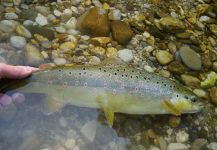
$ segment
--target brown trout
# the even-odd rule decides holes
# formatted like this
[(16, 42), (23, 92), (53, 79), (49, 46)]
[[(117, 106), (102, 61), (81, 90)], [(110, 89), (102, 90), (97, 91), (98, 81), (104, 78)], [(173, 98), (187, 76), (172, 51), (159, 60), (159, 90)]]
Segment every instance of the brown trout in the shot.
[(43, 71), (35, 72), (29, 78), (10, 83), (5, 86), (1, 85), (3, 90), (4, 88), (10, 89), (10, 85), (17, 85), (16, 90), (20, 92), (47, 93), (47, 100), (45, 100), (46, 111), (52, 113), (60, 110), (64, 105), (69, 104), (81, 107), (98, 108), (104, 112), (109, 124), (113, 125), (114, 113), (116, 112), (130, 114), (169, 114), (180, 115), (183, 113), (196, 113), (201, 109), (200, 105), (195, 95), (181, 84), (154, 73), (151, 73), (126, 66), (75, 66), (71, 67), (59, 67)]

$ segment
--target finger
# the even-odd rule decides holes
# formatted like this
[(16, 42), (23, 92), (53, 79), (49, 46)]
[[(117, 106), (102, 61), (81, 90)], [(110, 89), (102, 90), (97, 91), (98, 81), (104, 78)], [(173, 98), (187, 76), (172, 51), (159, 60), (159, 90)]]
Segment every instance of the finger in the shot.
[(24, 78), (28, 76), (33, 72), (38, 70), (40, 69), (32, 67), (26, 66), (14, 66), (0, 63), (0, 78), (6, 78), (19, 79)]

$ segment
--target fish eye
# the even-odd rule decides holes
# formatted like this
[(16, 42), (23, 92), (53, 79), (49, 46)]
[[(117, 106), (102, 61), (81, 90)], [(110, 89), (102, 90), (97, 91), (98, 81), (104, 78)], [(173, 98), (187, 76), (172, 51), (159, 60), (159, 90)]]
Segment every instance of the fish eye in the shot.
[(197, 98), (196, 97), (192, 97), (191, 100), (192, 102), (196, 102), (197, 100)]

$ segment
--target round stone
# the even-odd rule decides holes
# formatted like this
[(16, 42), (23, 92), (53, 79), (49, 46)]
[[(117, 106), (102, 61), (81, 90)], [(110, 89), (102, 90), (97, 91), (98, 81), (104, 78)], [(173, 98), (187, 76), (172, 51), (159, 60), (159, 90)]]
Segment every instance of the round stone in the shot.
[(25, 97), (24, 94), (20, 93), (14, 93), (12, 96), (12, 100), (15, 104), (19, 104), (24, 102), (25, 101)]
[(95, 55), (103, 56), (105, 54), (106, 50), (102, 47), (96, 46), (98, 47), (93, 47), (91, 50), (91, 52)]
[(38, 12), (37, 18), (36, 16), (35, 20), (39, 25), (44, 26), (48, 24), (48, 22), (47, 18), (39, 13)]
[(64, 144), (65, 148), (69, 149), (73, 149), (74, 148), (76, 143), (74, 139), (67, 139)]
[(128, 62), (133, 60), (133, 55), (132, 50), (128, 49), (121, 49), (123, 50), (119, 50), (118, 53), (118, 57), (125, 62)]
[(63, 58), (55, 58), (54, 61), (55, 64), (59, 66), (66, 64), (66, 60)]
[(113, 47), (108, 47), (110, 48), (107, 48), (106, 52), (106, 56), (109, 58), (116, 58), (117, 56), (117, 49)]
[(5, 94), (0, 94), (0, 104), (4, 106), (10, 105), (12, 102), (12, 101), (11, 97)]
[(173, 55), (166, 51), (161, 50), (156, 53), (156, 57), (158, 61), (161, 65), (165, 65), (171, 63), (169, 62), (173, 61)]
[(76, 48), (77, 44), (76, 42), (72, 41), (68, 42), (66, 42), (61, 44), (60, 47), (60, 49), (64, 51), (73, 50)]
[(19, 36), (22, 36), (27, 38), (31, 38), (32, 37), (32, 33), (31, 35), (30, 31), (27, 30), (24, 26), (20, 25), (19, 24), (16, 28), (16, 31)]
[(188, 67), (193, 70), (200, 70), (202, 66), (201, 58), (200, 55), (193, 50), (188, 46), (182, 46), (179, 51), (181, 58), (184, 64)]
[(18, 19), (18, 15), (15, 13), (5, 13), (5, 18), (9, 20), (11, 20)]
[(61, 26), (55, 28), (58, 33), (65, 33), (66, 31), (66, 29)]
[(121, 11), (117, 9), (113, 10), (112, 9), (108, 15), (110, 20), (120, 20), (121, 16)]
[(14, 31), (14, 30), (16, 26), (17, 25), (12, 22), (13, 21), (6, 20), (2, 20), (0, 23), (0, 31), (5, 32), (10, 32)]
[(185, 142), (189, 139), (189, 135), (184, 131), (181, 131), (177, 133), (176, 136), (176, 141), (180, 143), (184, 143)]
[(25, 45), (26, 43), (26, 39), (24, 37), (18, 36), (12, 36), (10, 39), (10, 44), (14, 47), (18, 49), (22, 49)]

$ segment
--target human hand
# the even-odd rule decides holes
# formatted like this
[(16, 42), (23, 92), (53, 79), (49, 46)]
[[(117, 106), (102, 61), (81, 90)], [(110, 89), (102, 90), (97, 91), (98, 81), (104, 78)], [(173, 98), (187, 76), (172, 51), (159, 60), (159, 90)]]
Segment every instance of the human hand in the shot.
[[(32, 67), (26, 66), (14, 66), (1, 63), (0, 64), (0, 80), (4, 78), (15, 79), (21, 79), (27, 77), (32, 74), (32, 72), (39, 70), (40, 69)], [(0, 109), (3, 105), (3, 107), (9, 105), (14, 102), (15, 103), (19, 103), (25, 100), (25, 96), (20, 93), (14, 93), (11, 97), (5, 94), (0, 93)]]

